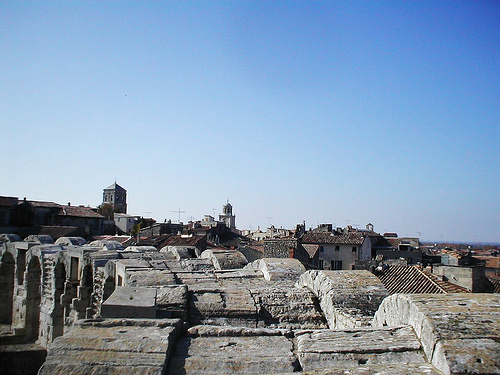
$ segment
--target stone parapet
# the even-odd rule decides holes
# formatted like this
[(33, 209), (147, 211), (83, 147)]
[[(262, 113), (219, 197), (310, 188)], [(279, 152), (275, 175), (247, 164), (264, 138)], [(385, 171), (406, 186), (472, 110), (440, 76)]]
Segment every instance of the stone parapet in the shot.
[(500, 296), (496, 294), (424, 294), (402, 295), (391, 295), (385, 299), (375, 317), (374, 326), (394, 325), (405, 324), (412, 326), (421, 342), (427, 356), (433, 365), (445, 374), (500, 374)]
[(299, 287), (305, 287), (312, 291), (317, 297), (321, 308), (331, 329), (353, 328), (371, 325), (372, 320), (378, 308), (382, 301), (388, 294), (386, 289), (377, 277), (372, 274), (368, 271), (318, 271), (314, 270), (305, 272), (300, 278), (296, 285)]

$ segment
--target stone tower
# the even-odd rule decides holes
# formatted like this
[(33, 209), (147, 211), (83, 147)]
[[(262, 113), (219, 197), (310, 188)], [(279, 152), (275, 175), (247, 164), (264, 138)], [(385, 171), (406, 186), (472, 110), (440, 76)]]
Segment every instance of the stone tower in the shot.
[(107, 188), (103, 189), (103, 204), (110, 204), (113, 208), (113, 212), (118, 213), (127, 213), (126, 194), (126, 190), (119, 185), (115, 182), (115, 183)]
[(235, 222), (235, 215), (233, 215), (232, 210), (232, 205), (231, 205), (228, 200), (227, 202), (223, 207), (223, 214), (219, 214), (219, 221), (225, 223), (228, 228), (232, 229), (236, 229)]

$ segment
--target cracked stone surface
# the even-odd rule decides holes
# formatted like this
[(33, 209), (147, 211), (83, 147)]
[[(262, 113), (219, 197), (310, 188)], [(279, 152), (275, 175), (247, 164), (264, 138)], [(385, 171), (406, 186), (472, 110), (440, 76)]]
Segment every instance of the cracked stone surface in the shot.
[(412, 326), (427, 356), (433, 365), (445, 374), (477, 373), (484, 374), (500, 374), (500, 295), (496, 294), (416, 294), (414, 295), (394, 295), (385, 299), (374, 319), (374, 326), (405, 324)]
[(40, 370), (39, 375), (78, 374), (159, 374), (165, 368), (165, 361), (168, 357), (174, 342), (182, 327), (181, 320), (152, 320), (117, 319), (100, 322), (96, 321), (84, 322), (65, 335), (56, 339), (49, 347), (47, 360)]

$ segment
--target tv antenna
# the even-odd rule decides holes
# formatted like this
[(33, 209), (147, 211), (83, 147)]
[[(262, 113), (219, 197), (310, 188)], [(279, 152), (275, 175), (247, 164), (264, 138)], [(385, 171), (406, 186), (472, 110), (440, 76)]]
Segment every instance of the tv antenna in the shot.
[(178, 213), (178, 223), (182, 222), (180, 221), (180, 217), (181, 213), (185, 213), (185, 211), (181, 211), (180, 206), (178, 210), (175, 210), (170, 212), (174, 212)]
[(271, 219), (272, 219), (274, 218), (269, 216), (267, 217), (269, 224), (270, 227), (271, 225)]

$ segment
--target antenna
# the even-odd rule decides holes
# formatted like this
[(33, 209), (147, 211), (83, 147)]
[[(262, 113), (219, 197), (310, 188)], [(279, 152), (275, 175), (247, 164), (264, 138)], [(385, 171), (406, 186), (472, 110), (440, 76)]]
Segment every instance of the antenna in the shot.
[(151, 217), (152, 212), (151, 211), (147, 211), (145, 212), (148, 217)]
[(271, 219), (273, 219), (273, 217), (268, 216), (267, 218), (269, 222), (269, 226), (271, 226)]
[(178, 221), (180, 224), (181, 220), (180, 222), (180, 217), (181, 213), (185, 213), (185, 211), (181, 211), (180, 206), (178, 210), (175, 210), (170, 212), (174, 212), (178, 213)]

